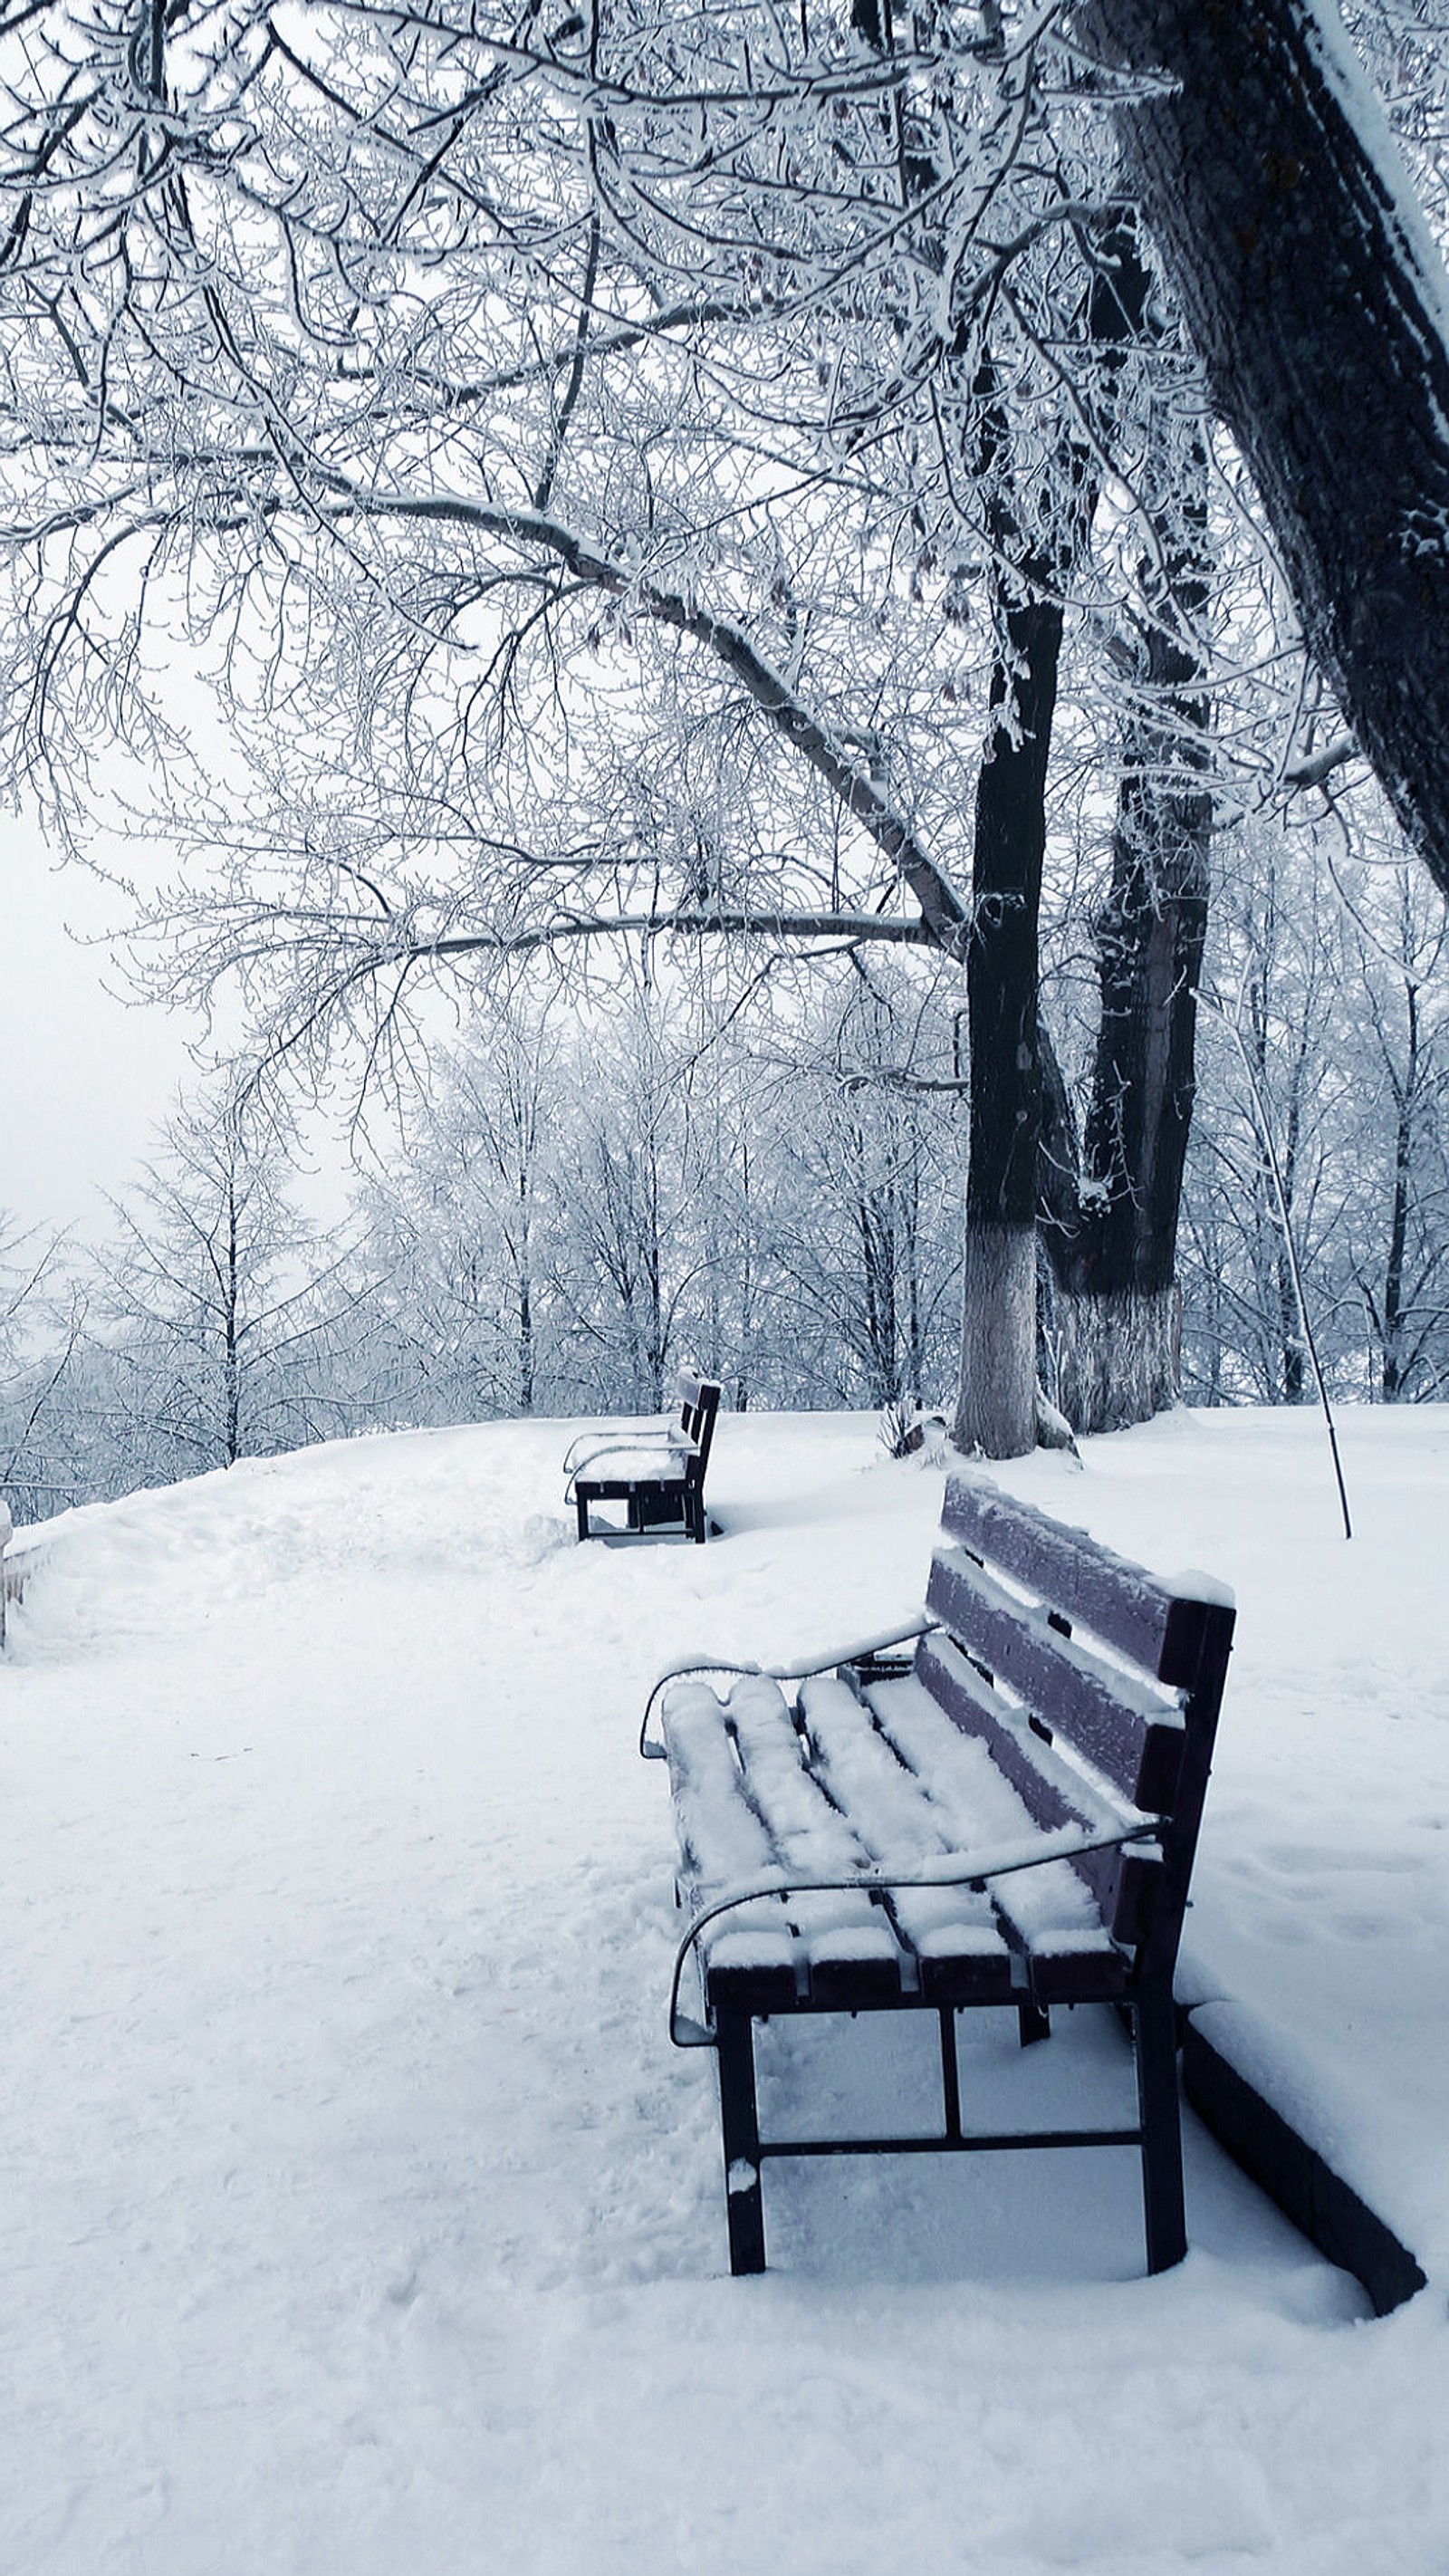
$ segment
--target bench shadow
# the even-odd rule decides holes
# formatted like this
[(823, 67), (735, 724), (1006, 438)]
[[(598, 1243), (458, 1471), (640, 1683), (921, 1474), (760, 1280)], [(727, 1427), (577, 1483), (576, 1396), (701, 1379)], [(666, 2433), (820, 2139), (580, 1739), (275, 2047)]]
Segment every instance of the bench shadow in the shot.
[[(1135, 2149), (1113, 2147), (767, 2160), (764, 2181), (769, 2268), (826, 2283), (967, 2281), (1065, 2287), (1139, 2280), (1145, 2275), (1140, 2161)], [(939, 2025), (933, 2012), (776, 2020), (757, 2031), (761, 2124), (766, 2137), (932, 2136), (940, 2127)], [(1131, 2047), (1110, 2007), (1081, 2006), (1055, 2014), (1051, 2040), (1023, 2051), (1013, 2011), (967, 2011), (956, 2018), (964, 2122), (980, 2131), (1126, 2123), (1136, 2115)], [(1183, 2125), (1190, 2247), (1235, 2266), (1250, 2265), (1299, 2281), (1306, 2267), (1319, 2269), (1313, 2304), (1326, 2316), (1371, 2314), (1358, 2283), (1329, 2266), (1184, 2109)]]

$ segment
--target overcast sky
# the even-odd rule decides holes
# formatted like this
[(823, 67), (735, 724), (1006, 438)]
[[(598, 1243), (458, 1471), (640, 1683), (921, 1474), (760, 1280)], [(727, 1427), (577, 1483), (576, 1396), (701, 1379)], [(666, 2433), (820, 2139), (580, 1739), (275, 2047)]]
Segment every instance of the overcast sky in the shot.
[(190, 1071), (186, 1051), (188, 1023), (155, 1007), (129, 1006), (117, 997), (122, 981), (106, 948), (79, 945), (67, 936), (68, 923), (90, 938), (116, 920), (122, 902), (76, 866), (55, 870), (33, 825), (0, 817), (6, 935), (0, 945), (0, 1207), (25, 1226), (40, 1221), (92, 1230), (105, 1220), (98, 1193), (123, 1189)]

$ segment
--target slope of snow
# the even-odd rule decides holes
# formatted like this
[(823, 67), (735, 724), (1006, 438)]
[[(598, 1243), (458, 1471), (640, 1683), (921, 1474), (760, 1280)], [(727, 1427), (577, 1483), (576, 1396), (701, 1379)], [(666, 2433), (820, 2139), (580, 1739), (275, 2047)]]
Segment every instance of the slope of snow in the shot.
[[(508, 1425), (360, 1442), (252, 1465), (54, 1525), (0, 1671), (4, 1922), (0, 2564), (15, 2576), (614, 2576), (856, 2576), (889, 2564), (922, 2576), (1279, 2572), (1441, 2571), (1449, 2544), (1449, 2338), (1439, 2286), (1381, 2324), (1189, 2124), (1189, 2262), (1146, 2281), (1131, 2154), (825, 2163), (766, 2175), (772, 2273), (740, 2284), (726, 2277), (712, 2060), (666, 2046), (673, 1837), (661, 1772), (633, 1749), (643, 1689), (664, 1659), (696, 1646), (773, 1660), (904, 1618), (920, 1599), (941, 1478), (881, 1459), (868, 1420), (724, 1420), (710, 1490), (732, 1534), (707, 1548), (574, 1546), (556, 1473), (569, 1425)], [(1309, 2057), (1375, 1972), (1442, 1946), (1445, 1689), (1429, 1640), (1449, 1499), (1449, 1418), (1421, 1413), (1350, 1426), (1366, 1536), (1345, 1551), (1301, 1419), (1197, 1416), (1091, 1448), (1085, 1473), (1028, 1461), (1009, 1480), (1159, 1567), (1196, 1562), (1237, 1585), (1242, 1629), (1193, 1930), (1198, 1972), (1309, 2023)], [(928, 2017), (768, 2034), (767, 2118), (930, 2120)], [(1027, 2056), (983, 2033), (970, 2055), (995, 2099), (1108, 2095), (1124, 2078), (1114, 2032), (1083, 2015)], [(1376, 2022), (1374, 2087), (1394, 2057)]]
[(1449, 2285), (1449, 2056), (1443, 2033), (1445, 1966), (1449, 1953), (1449, 1673), (1445, 1621), (1449, 1496), (1449, 1409), (1349, 1410), (1339, 1423), (1356, 1535), (1343, 1539), (1320, 1418), (1309, 1411), (1186, 1413), (1091, 1447), (1087, 1472), (1073, 1477), (1036, 1460), (1000, 1471), (1002, 1479), (1128, 1553), (1165, 1566), (1188, 1551), (1235, 1587), (1239, 1624), (1178, 1986), (1182, 1999), (1235, 2003), (1236, 2060), (1438, 2279)]

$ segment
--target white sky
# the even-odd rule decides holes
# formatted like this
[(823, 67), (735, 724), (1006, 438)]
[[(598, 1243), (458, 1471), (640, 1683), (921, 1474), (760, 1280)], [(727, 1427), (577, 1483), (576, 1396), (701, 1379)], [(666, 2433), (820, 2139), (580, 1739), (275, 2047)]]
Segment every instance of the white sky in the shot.
[(106, 946), (80, 945), (66, 933), (69, 924), (90, 941), (116, 923), (123, 901), (76, 865), (56, 869), (33, 823), (0, 817), (4, 934), (0, 947), (0, 1206), (24, 1226), (38, 1222), (94, 1229), (105, 1222), (99, 1193), (124, 1189), (191, 1071), (185, 1047), (191, 1024), (155, 1006), (129, 1005), (119, 998), (122, 980)]
[[(198, 1017), (125, 999), (125, 976), (108, 934), (125, 925), (126, 898), (76, 863), (57, 865), (33, 821), (0, 815), (0, 1213), (20, 1226), (73, 1227), (82, 1238), (97, 1239), (110, 1229), (104, 1197), (121, 1195), (157, 1148), (157, 1129), (204, 1077), (187, 1047), (204, 1036)], [(354, 1087), (339, 1075), (335, 1119), (303, 1112), (293, 1188), (304, 1211), (323, 1226), (339, 1222), (346, 1211), (354, 1178), (347, 1125)]]

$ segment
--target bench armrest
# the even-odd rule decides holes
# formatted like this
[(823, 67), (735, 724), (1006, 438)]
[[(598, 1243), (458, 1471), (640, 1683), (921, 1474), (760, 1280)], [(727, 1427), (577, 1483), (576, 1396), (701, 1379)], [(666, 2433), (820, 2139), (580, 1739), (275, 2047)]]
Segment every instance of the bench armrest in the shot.
[(1146, 1819), (1109, 1833), (1082, 1834), (1070, 1827), (947, 1858), (939, 1868), (917, 1872), (874, 1870), (827, 1878), (794, 1877), (783, 1868), (769, 1871), (754, 1883), (701, 1909), (677, 1949), (670, 1992), (669, 2033), (672, 2044), (683, 2048), (716, 2045), (713, 2031), (678, 2012), (679, 1992), (684, 1967), (704, 1929), (731, 1911), (768, 1895), (784, 1900), (795, 1895), (842, 1892), (887, 1893), (909, 1889), (965, 1887), (981, 1893), (991, 1881), (1049, 1865), (1158, 1838), (1160, 1820)]
[(690, 1460), (698, 1456), (698, 1445), (675, 1428), (659, 1433), (651, 1430), (641, 1437), (617, 1436), (565, 1462), (566, 1487), (565, 1502), (573, 1501), (578, 1481), (590, 1471), (605, 1467), (610, 1459), (646, 1457), (651, 1463), (656, 1460), (662, 1473), (677, 1469), (682, 1472)]
[(671, 1434), (683, 1439), (678, 1422), (672, 1417), (640, 1417), (637, 1422), (614, 1420), (591, 1425), (577, 1435), (565, 1454), (562, 1465), (565, 1476), (572, 1474), (580, 1462), (578, 1454), (589, 1441), (599, 1444), (587, 1455), (595, 1456), (607, 1449), (649, 1445), (667, 1440)]
[(691, 1677), (703, 1679), (713, 1675), (732, 1678), (763, 1677), (780, 1682), (805, 1680), (850, 1664), (865, 1662), (938, 1629), (940, 1622), (923, 1609), (909, 1624), (870, 1638), (846, 1643), (825, 1654), (779, 1666), (764, 1666), (756, 1662), (740, 1662), (714, 1657), (696, 1657), (666, 1667), (655, 1680), (647, 1700), (640, 1729), (639, 1748), (642, 1758), (667, 1759), (666, 1748), (648, 1735), (650, 1722), (661, 1694), (674, 1682)]

